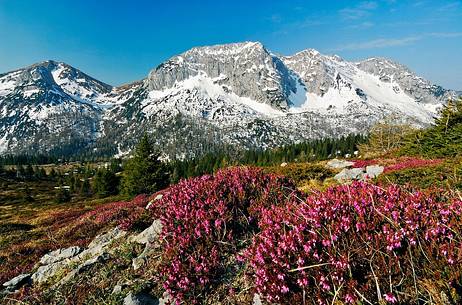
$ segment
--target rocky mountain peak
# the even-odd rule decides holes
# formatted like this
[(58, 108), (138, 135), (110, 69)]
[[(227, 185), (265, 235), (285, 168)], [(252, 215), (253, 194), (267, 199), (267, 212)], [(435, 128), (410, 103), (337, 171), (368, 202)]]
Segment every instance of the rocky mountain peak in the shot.
[(247, 42), (205, 47), (194, 48), (170, 59), (150, 72), (148, 79), (149, 89), (156, 91), (164, 90), (195, 76), (200, 76), (212, 79), (216, 83), (239, 96), (246, 97), (285, 110), (289, 104), (288, 97), (295, 87), (295, 83), (286, 67), (279, 58), (273, 56), (265, 49), (261, 43)]
[(457, 93), (433, 84), (398, 63), (378, 57), (358, 62), (350, 62), (337, 56), (324, 55), (314, 49), (307, 49), (290, 56), (275, 55), (256, 41), (193, 48), (173, 57), (151, 70), (146, 79), (119, 87), (111, 87), (64, 63), (50, 60), (0, 75), (0, 152), (27, 153), (33, 152), (66, 154), (92, 151), (104, 155), (127, 152), (144, 130), (152, 133), (163, 152), (172, 157), (185, 157), (207, 152), (207, 148), (228, 144), (249, 148), (267, 148), (315, 138), (340, 136), (352, 133), (364, 133), (377, 121), (391, 115), (418, 126), (425, 126), (431, 123), (439, 108)]

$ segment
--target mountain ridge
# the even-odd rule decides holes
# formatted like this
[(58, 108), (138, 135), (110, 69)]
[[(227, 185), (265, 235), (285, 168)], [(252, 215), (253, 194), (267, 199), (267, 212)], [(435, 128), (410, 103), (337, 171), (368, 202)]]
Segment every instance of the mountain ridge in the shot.
[[(231, 144), (246, 148), (267, 148), (322, 137), (336, 137), (350, 133), (364, 133), (378, 120), (394, 115), (417, 126), (427, 126), (447, 99), (457, 96), (457, 92), (444, 89), (416, 75), (406, 67), (391, 60), (376, 57), (357, 62), (349, 62), (338, 56), (324, 55), (313, 49), (304, 50), (290, 56), (279, 56), (269, 51), (259, 41), (197, 47), (172, 57), (151, 70), (145, 79), (118, 86), (108, 85), (65, 63), (49, 60), (0, 75), (0, 135), (0, 154), (33, 152), (67, 154), (92, 153), (110, 155), (126, 153), (145, 130), (155, 136), (156, 144), (171, 158), (197, 155), (218, 146)], [(202, 139), (204, 143), (186, 143), (184, 139)]]

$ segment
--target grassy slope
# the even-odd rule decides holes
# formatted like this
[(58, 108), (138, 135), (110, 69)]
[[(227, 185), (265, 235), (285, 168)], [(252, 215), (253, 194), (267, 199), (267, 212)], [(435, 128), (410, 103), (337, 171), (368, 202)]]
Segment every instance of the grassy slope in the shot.
[[(78, 243), (84, 243), (99, 232), (94, 232), (82, 241), (81, 236), (69, 239), (59, 236), (58, 232), (75, 221), (81, 215), (105, 203), (116, 201), (121, 198), (113, 197), (102, 199), (95, 199), (80, 197), (74, 197), (70, 202), (58, 204), (54, 202), (54, 182), (46, 181), (30, 182), (2, 181), (0, 192), (0, 283), (22, 272), (30, 270), (38, 259), (45, 253), (51, 250)], [(29, 202), (23, 201), (25, 187), (29, 187), (33, 201)]]

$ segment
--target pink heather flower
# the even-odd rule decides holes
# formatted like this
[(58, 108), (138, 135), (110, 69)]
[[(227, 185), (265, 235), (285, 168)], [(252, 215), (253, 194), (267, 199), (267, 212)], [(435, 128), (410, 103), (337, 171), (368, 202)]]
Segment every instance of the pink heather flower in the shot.
[(386, 301), (393, 304), (397, 302), (397, 300), (395, 296), (390, 292), (390, 293), (385, 294), (384, 296)]
[(352, 294), (348, 293), (345, 296), (345, 302), (349, 304), (354, 304), (356, 301), (355, 297)]

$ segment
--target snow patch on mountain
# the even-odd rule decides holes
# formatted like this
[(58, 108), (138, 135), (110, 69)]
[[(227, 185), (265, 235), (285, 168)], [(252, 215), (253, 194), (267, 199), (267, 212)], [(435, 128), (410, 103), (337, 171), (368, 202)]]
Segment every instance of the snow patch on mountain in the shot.
[[(258, 41), (232, 44), (198, 47), (175, 56), (153, 69), (144, 80), (117, 87), (109, 86), (64, 63), (46, 61), (15, 71), (0, 75), (0, 152), (46, 152), (52, 150), (65, 154), (72, 150), (75, 144), (78, 149), (95, 152), (108, 151), (115, 154), (129, 151), (140, 134), (145, 131), (155, 134), (157, 143), (172, 156), (187, 156), (203, 152), (215, 142), (249, 148), (267, 148), (322, 137), (337, 137), (350, 133), (367, 132), (372, 125), (385, 117), (392, 116), (420, 127), (430, 124), (443, 104), (457, 93), (432, 84), (398, 63), (381, 58), (373, 58), (358, 62), (349, 62), (337, 56), (324, 55), (312, 49), (299, 52), (292, 56), (280, 56), (270, 52)], [(193, 150), (191, 144), (182, 142), (195, 141)], [(210, 141), (203, 145), (202, 140)]]
[(257, 118), (262, 116), (269, 117), (284, 115), (282, 111), (274, 108), (270, 105), (258, 102), (248, 97), (242, 97), (235, 94), (229, 86), (218, 84), (219, 80), (227, 77), (224, 75), (213, 79), (202, 73), (178, 82), (171, 88), (160, 90), (154, 90), (150, 91), (147, 99), (142, 102), (142, 108), (144, 113), (150, 117), (165, 112), (170, 114), (175, 111), (188, 115), (194, 116), (210, 120), (217, 120), (221, 123), (234, 119)]

